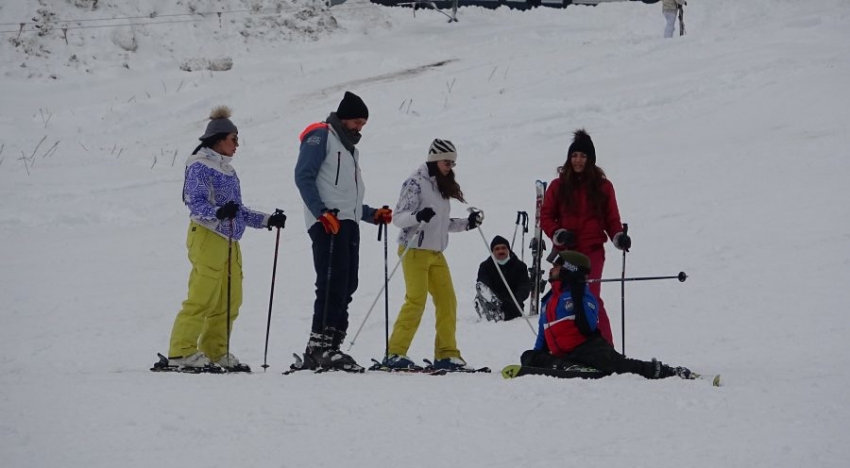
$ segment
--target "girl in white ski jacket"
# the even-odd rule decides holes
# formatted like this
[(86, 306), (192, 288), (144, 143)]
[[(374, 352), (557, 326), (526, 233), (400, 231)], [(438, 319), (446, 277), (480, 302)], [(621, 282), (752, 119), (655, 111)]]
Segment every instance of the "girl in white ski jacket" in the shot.
[(435, 139), (431, 146), (426, 164), (419, 167), (403, 184), (393, 220), (396, 226), (402, 228), (398, 241), (406, 287), (405, 301), (396, 320), (384, 364), (396, 368), (407, 368), (415, 365), (406, 355), (423, 315), (428, 293), (432, 295), (436, 311), (436, 328), (434, 366), (441, 369), (454, 370), (467, 367), (455, 342), (457, 301), (448, 265), (443, 253), (448, 245), (448, 234), (476, 228), (483, 219), (483, 215), (477, 211), (470, 214), (468, 218), (450, 218), (450, 199), (454, 198), (465, 203), (460, 186), (455, 182), (453, 169), (457, 156), (454, 145), (450, 141)]

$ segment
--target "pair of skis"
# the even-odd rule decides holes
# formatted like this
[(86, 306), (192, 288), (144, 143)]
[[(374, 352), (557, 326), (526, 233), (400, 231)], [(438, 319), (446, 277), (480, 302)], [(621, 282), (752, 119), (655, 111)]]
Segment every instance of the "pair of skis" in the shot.
[(367, 371), (374, 372), (401, 373), (411, 373), (433, 375), (445, 375), (449, 373), (490, 373), (491, 371), (488, 367), (476, 368), (464, 368), (452, 370), (435, 368), (432, 362), (428, 360), (424, 360), (426, 366), (414, 366), (406, 368), (392, 368), (384, 365), (376, 359), (372, 359), (373, 365), (367, 369), (359, 365), (348, 367), (339, 367), (327, 368), (323, 367), (315, 368), (310, 368), (305, 366), (302, 358), (297, 354), (293, 354), (295, 361), (283, 375), (288, 375), (300, 371), (310, 370), (314, 373), (343, 372), (361, 374)]
[(677, 5), (678, 15), (680, 36), (684, 36), (686, 34), (685, 31), (685, 26), (683, 16), (683, 6), (681, 5)]
[(149, 369), (153, 372), (167, 372), (176, 373), (199, 374), (215, 374), (238, 373), (251, 373), (250, 366), (241, 363), (235, 366), (227, 368), (221, 366), (217, 364), (211, 363), (201, 367), (183, 367), (170, 364), (168, 358), (158, 352), (159, 360)]
[(487, 367), (475, 368), (461, 368), (452, 370), (441, 368), (435, 368), (432, 362), (428, 360), (424, 360), (427, 366), (419, 366), (415, 365), (407, 368), (396, 368), (388, 367), (376, 359), (372, 359), (373, 366), (368, 369), (371, 371), (375, 371), (393, 373), (408, 373), (432, 375), (445, 375), (451, 373), (490, 373), (491, 369)]
[[(574, 378), (591, 379), (598, 379), (609, 375), (594, 368), (580, 365), (574, 365), (564, 369), (542, 368), (518, 365), (508, 365), (500, 371), (504, 379), (511, 379), (528, 375), (540, 375), (566, 379)], [(691, 372), (690, 376), (688, 380), (696, 380), (709, 381), (715, 387), (720, 387), (722, 384), (720, 375), (707, 375)]]
[(364, 373), (366, 369), (359, 365), (355, 364), (342, 367), (324, 367), (312, 368), (305, 365), (303, 359), (297, 353), (293, 353), (293, 355), (295, 362), (290, 365), (290, 369), (284, 372), (283, 375), (288, 375), (300, 371), (310, 370), (314, 373), (339, 372), (344, 372), (356, 374)]
[(543, 238), (543, 233), (541, 225), (541, 212), (547, 186), (546, 182), (538, 180), (535, 183), (535, 191), (536, 195), (535, 208), (534, 234), (530, 246), (532, 257), (532, 265), (529, 270), (532, 289), (532, 294), (529, 306), (529, 315), (539, 315), (540, 297), (545, 285), (543, 278), (542, 262), (543, 252), (546, 248)]

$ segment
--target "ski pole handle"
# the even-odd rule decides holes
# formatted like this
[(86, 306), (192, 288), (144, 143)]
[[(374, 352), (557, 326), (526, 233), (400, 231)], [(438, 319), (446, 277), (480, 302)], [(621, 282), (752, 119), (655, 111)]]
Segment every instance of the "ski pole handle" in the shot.
[[(378, 231), (377, 240), (380, 242), (382, 239), (382, 231), (386, 231), (387, 227), (386, 228), (386, 223), (379, 223), (378, 226)], [(384, 205), (383, 204), (382, 209), (389, 209), (389, 205)]]

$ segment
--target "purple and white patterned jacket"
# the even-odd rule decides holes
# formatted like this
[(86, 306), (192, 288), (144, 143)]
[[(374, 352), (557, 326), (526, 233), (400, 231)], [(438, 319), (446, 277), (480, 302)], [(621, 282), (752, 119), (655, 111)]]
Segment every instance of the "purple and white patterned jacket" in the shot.
[[(242, 204), (240, 183), (236, 172), (230, 164), (231, 157), (224, 156), (208, 148), (201, 148), (196, 154), (189, 156), (186, 162), (183, 196), (184, 202), (190, 211), (190, 219), (226, 238), (232, 234), (232, 239), (236, 241), (240, 240), (247, 226), (261, 228), (266, 226), (269, 215), (261, 212), (252, 210)], [(241, 206), (233, 223), (233, 233), (230, 232), (231, 226), (230, 220), (218, 220), (215, 216), (217, 209), (232, 200)]]

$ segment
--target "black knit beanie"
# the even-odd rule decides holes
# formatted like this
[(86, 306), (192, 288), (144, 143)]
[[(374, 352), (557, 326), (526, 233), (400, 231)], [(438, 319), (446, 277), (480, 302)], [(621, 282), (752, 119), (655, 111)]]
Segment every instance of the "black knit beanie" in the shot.
[(346, 91), (342, 100), (339, 104), (336, 114), (340, 120), (351, 120), (361, 118), (368, 119), (369, 115), (368, 109), (362, 99), (358, 96), (350, 92)]
[(493, 239), (490, 245), (490, 250), (493, 251), (496, 246), (499, 245), (504, 245), (508, 247), (510, 250), (510, 245), (508, 241), (504, 237), (496, 235)]
[(583, 129), (579, 129), (574, 132), (574, 139), (568, 150), (568, 159), (575, 152), (581, 152), (587, 155), (589, 161), (594, 165), (596, 164), (596, 151), (592, 140), (587, 132)]

